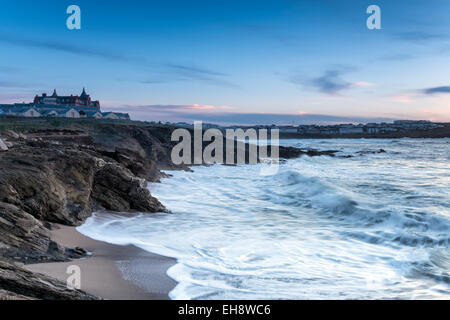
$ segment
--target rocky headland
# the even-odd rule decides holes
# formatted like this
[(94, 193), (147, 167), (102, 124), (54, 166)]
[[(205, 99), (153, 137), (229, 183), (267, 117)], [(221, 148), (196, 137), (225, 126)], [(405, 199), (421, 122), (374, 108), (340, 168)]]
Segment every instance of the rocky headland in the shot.
[[(87, 253), (85, 249), (64, 247), (51, 239), (50, 230), (57, 225), (78, 226), (96, 210), (105, 210), (125, 213), (135, 211), (151, 213), (168, 211), (147, 189), (147, 181), (156, 182), (167, 175), (160, 170), (190, 170), (186, 165), (174, 165), (171, 160), (171, 151), (176, 142), (171, 142), (172, 127), (146, 124), (138, 122), (79, 121), (31, 120), (8, 120), (2, 119), (0, 123), (0, 299), (98, 299), (94, 296), (78, 290), (69, 290), (64, 283), (23, 269), (21, 265), (48, 262), (61, 262), (84, 257)], [(280, 147), (280, 158), (292, 158), (304, 155), (312, 156), (327, 155), (333, 156), (336, 151), (322, 151)]]

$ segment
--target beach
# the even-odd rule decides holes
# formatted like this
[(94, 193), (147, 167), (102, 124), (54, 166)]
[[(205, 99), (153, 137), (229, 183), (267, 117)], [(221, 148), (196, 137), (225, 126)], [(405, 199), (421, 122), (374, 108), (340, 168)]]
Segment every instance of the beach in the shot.
[(68, 267), (74, 265), (79, 266), (81, 271), (81, 290), (105, 299), (122, 300), (169, 300), (168, 294), (177, 283), (167, 276), (166, 272), (168, 268), (175, 264), (175, 260), (173, 259), (150, 253), (131, 245), (127, 246), (120, 246), (94, 240), (83, 235), (77, 231), (75, 227), (57, 225), (52, 232), (52, 240), (63, 246), (70, 248), (81, 247), (92, 253), (89, 257), (68, 262), (56, 263), (43, 263), (24, 266), (28, 270), (49, 276), (65, 282), (70, 275), (66, 273)]

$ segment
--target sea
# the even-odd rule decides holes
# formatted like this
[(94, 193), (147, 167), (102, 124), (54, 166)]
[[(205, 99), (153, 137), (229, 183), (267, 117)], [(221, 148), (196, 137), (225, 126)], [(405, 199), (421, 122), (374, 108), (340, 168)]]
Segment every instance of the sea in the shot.
[(193, 172), (177, 171), (166, 172), (173, 176), (163, 179), (161, 183), (150, 183), (149, 189), (173, 214), (147, 213), (124, 214), (97, 212), (77, 229), (83, 234), (95, 239), (121, 245), (132, 244), (150, 252), (175, 258), (177, 262), (166, 273), (179, 284), (169, 293), (172, 299), (450, 299), (450, 139), (404, 139), (386, 139), (280, 140), (281, 145), (322, 150), (339, 150), (336, 156), (302, 157), (285, 161), (271, 174), (261, 174), (263, 164), (254, 165), (193, 167)]

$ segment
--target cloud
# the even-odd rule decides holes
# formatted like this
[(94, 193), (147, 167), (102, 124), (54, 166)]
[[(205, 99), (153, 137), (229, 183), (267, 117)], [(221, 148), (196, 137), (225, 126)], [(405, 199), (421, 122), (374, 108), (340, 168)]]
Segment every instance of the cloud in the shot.
[[(91, 45), (79, 46), (68, 43), (60, 42), (52, 40), (43, 40), (26, 38), (18, 36), (13, 36), (0, 33), (0, 42), (28, 48), (36, 48), (83, 56), (94, 57), (114, 61), (126, 62), (135, 64), (142, 68), (151, 68), (154, 76), (139, 82), (146, 84), (154, 84), (178, 81), (200, 81), (219, 86), (234, 88), (239, 88), (239, 86), (227, 80), (228, 75), (220, 72), (192, 65), (169, 63), (162, 64), (160, 65), (148, 62), (145, 58), (139, 57), (132, 57), (109, 50), (98, 49)], [(4, 70), (9, 71), (4, 67), (0, 67), (0, 72)]]
[(415, 100), (416, 96), (416, 94), (410, 93), (402, 93), (404, 94), (399, 94), (392, 97), (391, 100), (394, 102), (405, 103), (409, 103)]
[(180, 73), (182, 74), (186, 74), (190, 76), (193, 75), (199, 75), (220, 76), (227, 76), (227, 74), (206, 69), (191, 65), (173, 64), (168, 64), (168, 67), (175, 71)]
[(12, 67), (8, 66), (0, 66), (0, 72), (3, 73), (15, 73), (19, 71), (19, 69), (17, 68)]
[(343, 90), (350, 88), (351, 83), (344, 81), (340, 76), (344, 73), (335, 69), (327, 71), (321, 76), (311, 80), (311, 85), (315, 87), (320, 91), (324, 93), (331, 94), (336, 94)]
[(167, 63), (159, 73), (157, 73), (156, 78), (148, 79), (141, 82), (144, 83), (148, 83), (152, 84), (157, 83), (161, 83), (175, 81), (199, 81), (218, 86), (233, 88), (240, 88), (240, 86), (229, 81), (227, 78), (229, 75), (221, 72), (199, 67), (195, 65)]
[(438, 87), (434, 87), (425, 89), (423, 91), (424, 94), (432, 95), (433, 94), (446, 93), (450, 93), (450, 86), (442, 86)]
[(337, 66), (336, 68), (327, 70), (320, 76), (310, 79), (305, 80), (300, 77), (292, 77), (289, 81), (295, 84), (300, 84), (312, 87), (316, 89), (320, 92), (330, 95), (339, 95), (342, 91), (353, 88), (359, 88), (373, 86), (373, 84), (369, 82), (364, 81), (350, 82), (343, 79), (343, 75), (356, 70), (356, 68), (351, 66)]
[(414, 56), (410, 54), (389, 54), (382, 56), (376, 60), (385, 61), (393, 61), (397, 62), (406, 61), (414, 59)]
[(18, 82), (8, 81), (4, 81), (0, 80), (0, 88), (27, 88), (32, 87), (32, 85), (24, 83)]
[(406, 32), (400, 32), (393, 34), (393, 39), (398, 40), (412, 42), (416, 43), (421, 42), (427, 42), (437, 40), (441, 40), (445, 38), (448, 38), (448, 36), (442, 34), (425, 32), (419, 31), (410, 31)]
[(40, 40), (33, 39), (16, 36), (12, 36), (4, 34), (0, 34), (0, 42), (2, 42), (18, 46), (27, 47), (39, 48), (56, 51), (72, 54), (78, 55), (99, 57), (111, 60), (122, 61), (136, 61), (136, 59), (120, 54), (109, 51), (104, 50), (96, 49), (91, 46), (78, 46), (71, 44), (56, 41)]
[(359, 82), (355, 82), (351, 83), (352, 88), (353, 87), (362, 88), (370, 87), (374, 86), (374, 84), (370, 82), (362, 81), (357, 81)]

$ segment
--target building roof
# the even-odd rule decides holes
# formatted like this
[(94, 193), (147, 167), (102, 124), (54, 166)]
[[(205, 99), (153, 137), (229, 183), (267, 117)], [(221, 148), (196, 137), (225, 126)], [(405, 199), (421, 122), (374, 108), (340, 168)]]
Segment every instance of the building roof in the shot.
[(32, 110), (39, 113), (35, 108), (31, 107), (24, 107), (22, 108), (13, 108), (9, 111), (12, 111), (14, 113), (25, 113), (30, 110)]
[(102, 113), (98, 111), (83, 111), (86, 115), (91, 116), (95, 116), (93, 115), (99, 114), (101, 115)]
[(65, 114), (70, 111), (72, 110), (78, 112), (75, 108), (65, 108), (67, 109), (59, 110), (56, 112), (59, 114)]
[(57, 114), (59, 113), (55, 110), (45, 110), (43, 111), (38, 111), (43, 115), (47, 115), (51, 113), (55, 113)]
[(111, 114), (115, 115), (120, 118), (124, 118), (129, 119), (129, 114), (127, 113), (110, 112), (109, 112), (101, 112), (102, 116), (107, 116)]

